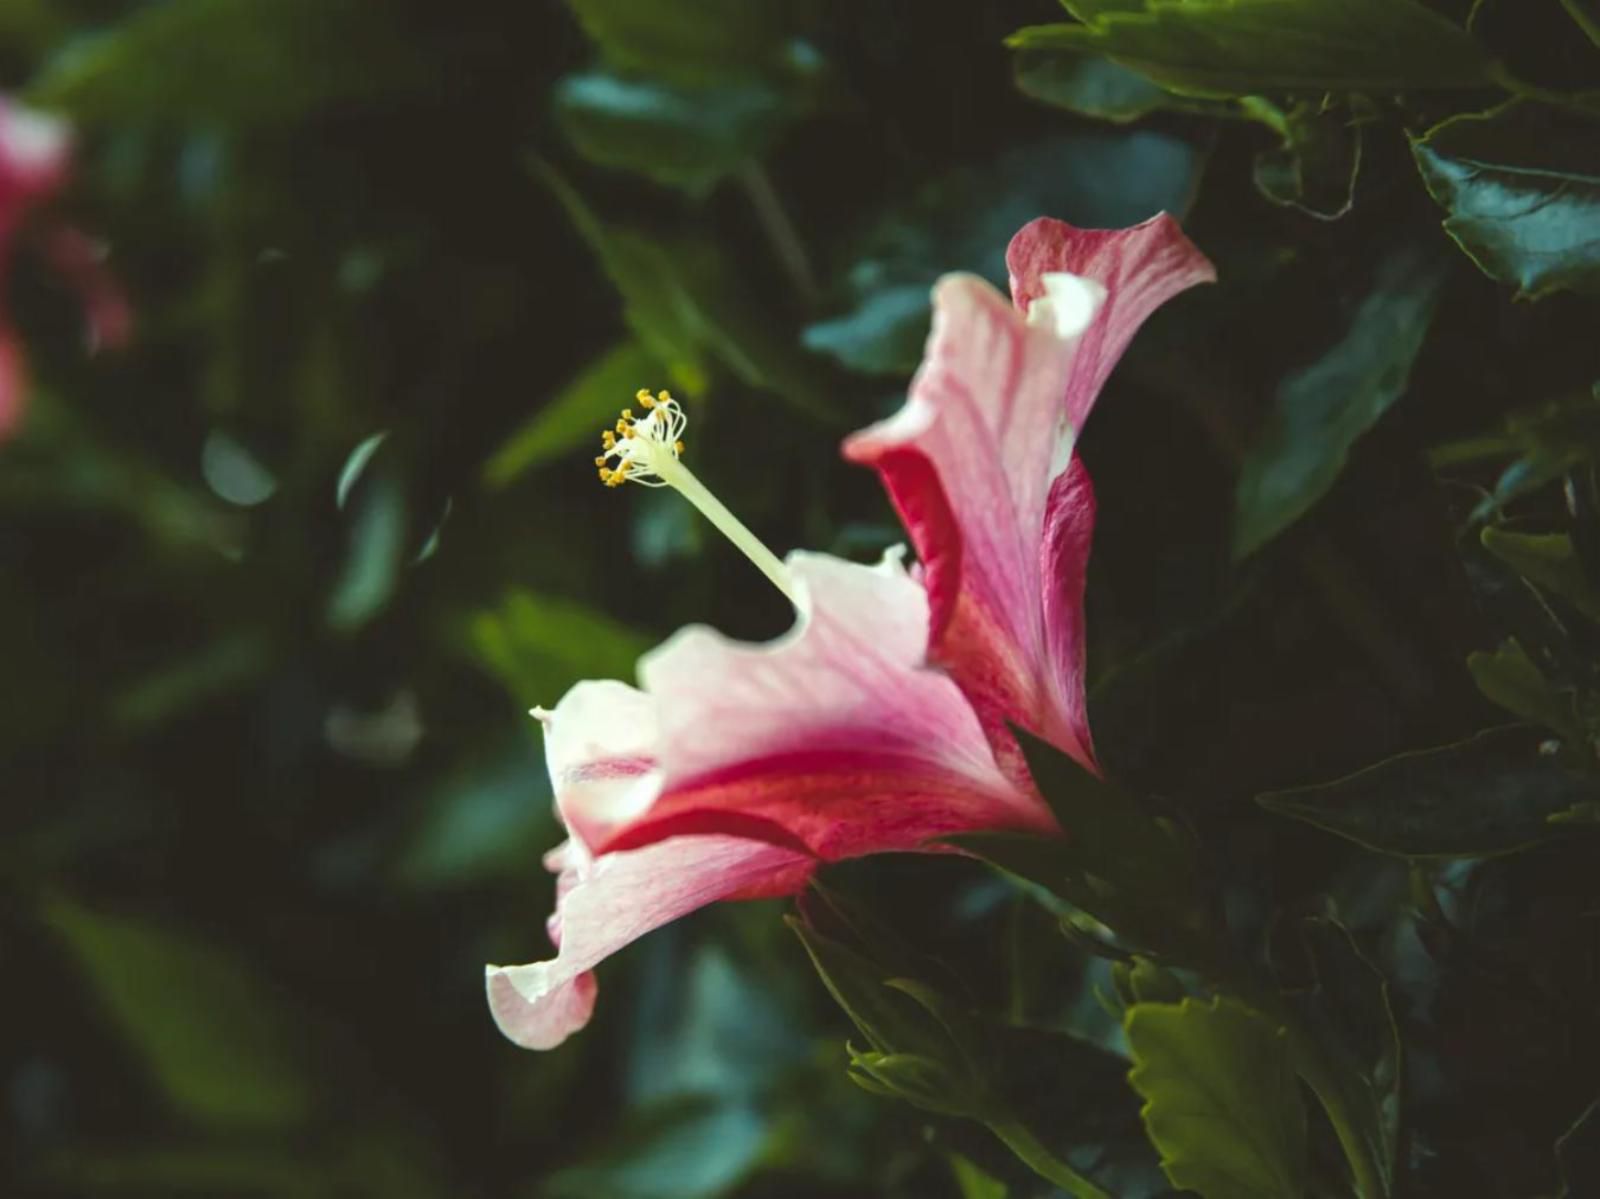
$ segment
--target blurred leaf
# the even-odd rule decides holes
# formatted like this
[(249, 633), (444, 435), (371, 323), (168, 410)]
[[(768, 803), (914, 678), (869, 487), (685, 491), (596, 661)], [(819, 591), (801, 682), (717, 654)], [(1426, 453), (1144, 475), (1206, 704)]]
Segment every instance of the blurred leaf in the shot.
[(1541, 735), (1519, 728), (1493, 729), (1457, 744), (1403, 754), (1331, 783), (1265, 794), (1257, 799), (1267, 809), (1308, 822), (1380, 852), (1414, 858), (1483, 856), (1513, 852), (1533, 845), (1551, 835), (1547, 817), (1595, 795), (1597, 780), (1578, 773), (1540, 750)]
[(1129, 1009), (1125, 1024), (1135, 1063), (1128, 1080), (1146, 1101), (1143, 1115), (1150, 1138), (1161, 1152), (1164, 1169), (1174, 1185), (1195, 1190), (1206, 1199), (1293, 1199), (1304, 1194), (1307, 1166), (1306, 1118), (1296, 1075), (1290, 1063), (1284, 1030), (1238, 1002), (1217, 996), (1207, 1005), (1190, 998), (1177, 1005), (1141, 1003)]
[(455, 771), (427, 792), (420, 814), (392, 863), (393, 877), (400, 886), (429, 889), (478, 884), (486, 880), (525, 877), (528, 868), (553, 841), (557, 832), (548, 780), (532, 729), (512, 739), (503, 752)]
[(407, 523), (404, 495), (398, 480), (388, 472), (376, 475), (354, 506), (355, 514), (350, 530), (347, 555), (327, 605), (327, 620), (331, 627), (344, 633), (360, 629), (381, 611), (393, 596), (405, 558)]
[(642, 1113), (584, 1164), (568, 1168), (551, 1177), (540, 1192), (550, 1199), (589, 1199), (600, 1195), (612, 1199), (711, 1199), (728, 1193), (747, 1176), (761, 1156), (768, 1137), (767, 1124), (756, 1111), (746, 1105), (721, 1103), (713, 1097), (681, 1096)]
[(1266, 92), (1393, 91), (1481, 86), (1488, 82), (1489, 57), (1464, 31), (1415, 0), (1147, 0), (1142, 4), (1067, 0), (1067, 8), (1084, 23), (1037, 26), (1020, 30), (1009, 43), (1027, 49), (1062, 49), (1104, 55), (1175, 91), (1202, 96), (1226, 97)]
[(765, 152), (791, 113), (783, 95), (766, 86), (752, 83), (693, 89), (600, 71), (567, 77), (557, 88), (553, 110), (567, 138), (586, 159), (604, 166), (629, 170), (701, 195), (727, 175)]
[(1037, 100), (1084, 115), (1119, 123), (1130, 122), (1174, 104), (1174, 97), (1163, 88), (1129, 68), (1091, 54), (1030, 50), (1022, 50), (1014, 56), (1014, 78), (1019, 91)]
[(1256, 97), (1243, 101), (1257, 113), (1269, 107), (1282, 144), (1257, 156), (1254, 166), (1254, 180), (1259, 191), (1270, 201), (1322, 220), (1334, 220), (1346, 215), (1354, 204), (1355, 189), (1362, 159), (1363, 127), (1356, 117), (1343, 107), (1330, 107), (1321, 102), (1299, 101), (1285, 112)]
[[(66, 46), (26, 93), (31, 104), (64, 110), (85, 123), (168, 122), (187, 125), (203, 123), (275, 123), (293, 121), (317, 109), (354, 104), (442, 86), (422, 46), (401, 23), (394, 8), (351, 0), (281, 0), (265, 5), (252, 0), (187, 0), (144, 5), (102, 35)], [(359, 46), (360, 69), (351, 69), (351, 50)]]
[(955, 1153), (950, 1153), (948, 1160), (962, 1199), (1007, 1199), (1008, 1189), (1005, 1184), (988, 1174), (967, 1158)]
[(1156, 131), (1094, 129), (1011, 148), (986, 166), (959, 170), (922, 188), (909, 204), (889, 210), (876, 220), (855, 253), (844, 288), (855, 300), (854, 310), (806, 329), (806, 345), (864, 373), (908, 375), (916, 368), (927, 332), (930, 288), (940, 275), (956, 270), (973, 271), (1002, 287), (1006, 285), (1005, 249), (1016, 230), (1044, 212), (1089, 228), (1132, 225), (1163, 210), (1181, 215), (1188, 207), (1202, 158), (1191, 144)]
[(539, 174), (557, 195), (623, 298), (625, 318), (649, 354), (666, 365), (674, 385), (693, 397), (705, 393), (719, 367), (745, 384), (771, 390), (812, 416), (835, 421), (840, 415), (823, 391), (811, 363), (775, 325), (759, 298), (751, 295), (739, 271), (716, 241), (698, 236), (671, 241), (605, 224), (564, 179), (541, 165)]
[(474, 614), (468, 632), (479, 658), (494, 671), (520, 703), (553, 703), (569, 686), (583, 678), (632, 678), (637, 660), (652, 644), (647, 636), (579, 604), (519, 589), (509, 592), (498, 607)]
[(335, 495), (337, 507), (342, 511), (345, 507), (351, 494), (361, 479), (377, 453), (389, 436), (388, 431), (382, 431), (366, 438), (357, 445), (347, 458), (337, 481)]
[(1515, 638), (1509, 638), (1493, 653), (1478, 651), (1468, 657), (1468, 668), (1481, 692), (1494, 703), (1522, 719), (1548, 728), (1575, 742), (1583, 742), (1583, 731), (1577, 720), (1571, 697), (1557, 690), (1538, 668)]
[(1409, 248), (1392, 253), (1381, 265), (1372, 289), (1357, 307), (1340, 339), (1316, 361), (1286, 377), (1277, 389), (1269, 422), (1245, 457), (1237, 486), (1233, 536), (1236, 557), (1249, 556), (1296, 521), (1334, 484), (1353, 445), (1405, 391), (1413, 364), (1426, 336), (1445, 275), (1444, 264), (1431, 255)]
[(745, 0), (655, 0), (647, 5), (631, 0), (568, 0), (569, 7), (612, 65), (686, 86), (722, 86), (732, 79), (788, 77), (804, 80), (820, 69), (815, 51), (798, 39), (791, 19), (795, 6), (779, 4), (752, 4)]
[(525, 472), (564, 455), (586, 442), (597, 446), (600, 432), (612, 426), (620, 409), (627, 406), (638, 389), (661, 376), (664, 368), (638, 341), (621, 342), (586, 367), (555, 396), (530, 417), (487, 462), (482, 473), (487, 486), (502, 488)]
[(265, 673), (272, 663), (271, 646), (262, 638), (249, 632), (237, 632), (176, 662), (168, 664), (120, 692), (112, 703), (115, 720), (135, 731), (142, 731), (182, 714), (197, 705), (241, 687)]
[(1429, 191), (1447, 213), (1444, 229), (1485, 273), (1532, 299), (1563, 288), (1600, 295), (1600, 121), (1567, 109), (1516, 99), (1488, 112), (1453, 116), (1413, 141), (1413, 153)]
[(1532, 583), (1566, 600), (1591, 620), (1600, 621), (1600, 590), (1590, 582), (1576, 553), (1570, 536), (1563, 534), (1530, 535), (1511, 532), (1492, 526), (1485, 526), (1480, 535), (1481, 544), (1493, 555)]
[(292, 1011), (278, 1003), (271, 988), (242, 960), (222, 949), (136, 919), (94, 912), (58, 895), (46, 901), (42, 917), (60, 937), (97, 994), (109, 1017), (145, 1062), (168, 1100), (188, 1118), (222, 1126), (277, 1128), (302, 1124), (310, 1115), (314, 1093), (305, 1072), (310, 1045)]

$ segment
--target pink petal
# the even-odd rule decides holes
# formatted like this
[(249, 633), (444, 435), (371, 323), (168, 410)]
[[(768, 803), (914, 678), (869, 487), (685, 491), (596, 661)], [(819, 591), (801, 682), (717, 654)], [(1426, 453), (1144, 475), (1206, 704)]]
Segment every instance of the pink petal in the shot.
[(560, 948), (555, 959), (528, 965), (486, 968), (486, 984), (490, 1008), (501, 1031), (516, 1044), (535, 1049), (551, 1049), (589, 1022), (598, 989), (591, 969), (605, 958), (647, 932), (717, 900), (792, 894), (805, 885), (815, 864), (809, 856), (755, 841), (723, 836), (688, 836), (580, 862), (570, 878), (564, 878), (560, 902)]
[(1108, 373), (1143, 319), (1163, 300), (1211, 274), (1211, 267), (1167, 217), (1159, 217), (1127, 231), (1080, 231), (1056, 221), (1034, 221), (1014, 239), (1008, 256), (1021, 309), (1047, 297), (1046, 275), (1080, 273), (1092, 285), (1075, 289), (1086, 304), (1098, 297), (1100, 309), (1064, 337), (1051, 322), (1033, 326), (987, 283), (970, 276), (948, 276), (935, 287), (933, 327), (925, 357), (901, 413), (846, 440), (845, 456), (878, 469), (922, 559), (930, 601), (928, 657), (948, 670), (972, 701), (1008, 772), (1019, 779), (1024, 773), (1005, 723), (1021, 724), (1094, 769), (1083, 684), (1082, 595), (1095, 507), (1088, 476), (1071, 457), (1075, 435)]
[(830, 860), (888, 851), (920, 850), (928, 839), (978, 828), (1056, 829), (1048, 811), (1031, 790), (1013, 785), (999, 769), (979, 721), (954, 682), (924, 667), (927, 594), (894, 559), (870, 568), (822, 555), (795, 553), (787, 564), (802, 593), (803, 616), (787, 636), (766, 646), (734, 642), (707, 628), (686, 629), (640, 663), (643, 689), (661, 700), (660, 793), (647, 812), (610, 838), (605, 848), (622, 848), (685, 833), (721, 833), (753, 837)]
[(573, 837), (591, 849), (603, 843), (610, 834), (649, 808), (660, 788), (660, 774), (655, 768), (660, 738), (655, 699), (621, 682), (603, 680), (580, 682), (565, 695), (554, 712), (535, 711), (545, 725), (545, 753), (560, 816)]
[(87, 318), (89, 350), (116, 349), (126, 345), (132, 334), (133, 310), (120, 284), (105, 264), (106, 254), (104, 246), (77, 229), (63, 224), (55, 224), (46, 233), (44, 239), (45, 254), (55, 269), (79, 294)]
[(71, 135), (65, 123), (55, 118), (37, 113), (0, 96), (0, 230), (9, 230), (26, 207), (58, 190), (66, 181), (71, 159)]
[(1106, 299), (1098, 320), (1083, 333), (1067, 395), (1068, 421), (1080, 431), (1108, 375), (1143, 322), (1167, 300), (1198, 283), (1216, 281), (1214, 266), (1188, 239), (1171, 215), (1162, 213), (1134, 227), (1109, 230), (1080, 229), (1059, 220), (1038, 217), (1013, 236), (1006, 255), (1013, 301), (1024, 314), (1045, 292), (1044, 275), (1063, 272), (1093, 280), (1105, 289)]

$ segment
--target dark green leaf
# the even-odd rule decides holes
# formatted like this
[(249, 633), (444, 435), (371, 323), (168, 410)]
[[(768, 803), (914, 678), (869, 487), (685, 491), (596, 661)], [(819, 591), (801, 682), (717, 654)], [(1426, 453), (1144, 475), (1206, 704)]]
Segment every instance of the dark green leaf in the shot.
[(1013, 46), (1102, 54), (1175, 91), (1202, 96), (1228, 97), (1266, 92), (1389, 91), (1474, 87), (1487, 83), (1489, 62), (1481, 48), (1461, 29), (1414, 0), (1148, 0), (1142, 5), (1071, 2), (1068, 6), (1085, 23), (1039, 26), (1021, 30), (1010, 40)]
[(1490, 730), (1465, 742), (1401, 755), (1335, 782), (1263, 795), (1258, 801), (1270, 810), (1311, 823), (1378, 851), (1406, 857), (1464, 857), (1507, 853), (1530, 846), (1551, 835), (1547, 817), (1595, 795), (1598, 781), (1569, 769), (1556, 758), (1541, 752), (1540, 734), (1515, 728)]
[(729, 1193), (757, 1163), (770, 1135), (770, 1127), (759, 1111), (748, 1105), (719, 1102), (715, 1096), (681, 1096), (639, 1114), (585, 1163), (565, 1169), (551, 1177), (542, 1193), (552, 1199), (586, 1199), (602, 1195), (612, 1199), (709, 1199)]
[(1566, 600), (1590, 619), (1600, 621), (1600, 590), (1590, 582), (1577, 555), (1570, 537), (1564, 534), (1531, 535), (1515, 533), (1487, 525), (1480, 535), (1481, 542), (1488, 551), (1529, 581)]
[(821, 67), (815, 51), (798, 37), (783, 4), (751, 4), (746, 0), (661, 0), (643, 5), (633, 0), (568, 0), (568, 5), (609, 62), (617, 67), (687, 86), (720, 86), (732, 79), (787, 77), (805, 81)]
[(927, 328), (930, 287), (940, 275), (953, 270), (973, 271), (1004, 287), (1007, 276), (1003, 254), (1011, 237), (1022, 225), (1044, 213), (1088, 227), (1131, 225), (1164, 210), (1180, 215), (1187, 209), (1201, 159), (1189, 142), (1150, 130), (1093, 130), (1016, 147), (983, 168), (959, 171), (925, 187), (910, 204), (883, 214), (865, 238), (849, 270), (846, 290), (856, 298), (854, 310), (806, 329), (806, 344), (862, 372), (905, 375), (916, 367)]
[(952, 1153), (948, 1160), (962, 1199), (1007, 1199), (1008, 1189), (1005, 1184), (988, 1174), (966, 1157)]
[(1353, 314), (1342, 338), (1316, 361), (1286, 378), (1277, 390), (1268, 424), (1245, 458), (1237, 488), (1234, 521), (1234, 552), (1241, 557), (1250, 555), (1302, 516), (1334, 483), (1355, 443), (1405, 391), (1413, 364), (1429, 328), (1446, 267), (1434, 256), (1406, 248), (1393, 254), (1381, 265), (1373, 288)]
[(565, 78), (556, 90), (554, 112), (567, 138), (583, 156), (600, 165), (632, 171), (700, 194), (766, 150), (791, 113), (783, 95), (758, 83), (692, 89), (601, 71)]
[[(81, 122), (110, 124), (144, 120), (183, 124), (288, 122), (323, 108), (364, 103), (441, 86), (423, 47), (409, 33), (393, 8), (349, 0), (282, 0), (266, 6), (251, 0), (189, 0), (139, 6), (129, 18), (92, 40), (68, 47), (28, 90), (32, 103), (65, 110)], [(360, 46), (360, 69), (350, 69), (351, 46)]]
[(1493, 653), (1478, 651), (1468, 657), (1468, 667), (1481, 692), (1494, 703), (1520, 718), (1548, 728), (1575, 742), (1583, 741), (1582, 729), (1577, 720), (1571, 696), (1556, 689), (1529, 657), (1514, 637), (1506, 641)]
[[(1257, 155), (1253, 175), (1259, 191), (1274, 203), (1296, 209), (1318, 219), (1333, 220), (1342, 217), (1352, 208), (1363, 149), (1363, 126), (1348, 110), (1302, 100), (1284, 113), (1272, 108), (1282, 145)], [(1267, 102), (1254, 99), (1256, 112)]]
[(485, 464), (482, 478), (490, 487), (504, 487), (525, 472), (560, 457), (586, 443), (598, 447), (600, 432), (612, 426), (620, 409), (629, 405), (637, 389), (663, 377), (663, 367), (639, 342), (630, 340), (618, 345), (591, 363), (527, 420)]
[(637, 660), (652, 644), (645, 634), (571, 601), (519, 589), (508, 593), (497, 608), (477, 613), (470, 622), (469, 634), (477, 654), (500, 678), (519, 703), (552, 705), (562, 692), (582, 678), (632, 678)]
[(1163, 88), (1133, 70), (1101, 57), (1070, 52), (1021, 50), (1014, 59), (1014, 78), (1020, 91), (1037, 100), (1084, 115), (1119, 123), (1130, 122), (1174, 104), (1175, 98)]
[(216, 947), (139, 920), (95, 912), (58, 896), (48, 901), (43, 915), (87, 977), (109, 1017), (148, 1066), (169, 1102), (190, 1118), (225, 1126), (276, 1128), (300, 1124), (310, 1112), (315, 1093), (305, 1072), (309, 1049), (304, 1030), (247, 963)]
[(1140, 1004), (1128, 1009), (1126, 1028), (1135, 1063), (1128, 1080), (1146, 1101), (1143, 1113), (1147, 1131), (1161, 1153), (1164, 1169), (1174, 1185), (1195, 1190), (1206, 1199), (1291, 1199), (1304, 1193), (1307, 1165), (1306, 1118), (1297, 1079), (1290, 1062), (1284, 1030), (1238, 1002), (1219, 997), (1206, 1004), (1188, 998), (1180, 1004)]
[(1516, 286), (1519, 295), (1534, 298), (1561, 289), (1600, 294), (1600, 120), (1545, 104), (1519, 99), (1487, 112), (1452, 117), (1413, 142), (1413, 153), (1430, 193), (1448, 214), (1443, 227), (1483, 271), (1502, 283)]
[(346, 560), (327, 604), (328, 625), (346, 633), (360, 628), (382, 611), (392, 597), (399, 581), (406, 548), (407, 520), (405, 496), (393, 472), (377, 473), (355, 506)]

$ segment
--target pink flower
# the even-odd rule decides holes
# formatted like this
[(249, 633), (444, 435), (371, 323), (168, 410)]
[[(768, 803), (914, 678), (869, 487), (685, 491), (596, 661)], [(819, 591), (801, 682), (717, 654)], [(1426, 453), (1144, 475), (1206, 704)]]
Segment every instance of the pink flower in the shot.
[[(21, 417), (26, 386), (25, 357), (5, 305), (4, 289), (13, 245), (31, 211), (51, 199), (67, 182), (71, 163), (71, 136), (63, 122), (31, 111), (0, 97), (0, 442), (16, 429)], [(104, 270), (97, 246), (77, 230), (57, 223), (44, 230), (43, 247), (47, 260), (83, 298), (89, 321), (91, 349), (119, 345), (127, 339), (132, 317), (122, 291)]]
[(1025, 770), (1005, 723), (1021, 725), (1096, 771), (1085, 701), (1083, 595), (1095, 511), (1092, 485), (1072, 447), (1106, 379), (1140, 325), (1160, 304), (1194, 284), (1215, 279), (1214, 268), (1164, 213), (1128, 230), (1082, 230), (1052, 219), (1035, 219), (1014, 237), (1006, 253), (1014, 307), (984, 282), (967, 276), (946, 277), (935, 290), (935, 328), (906, 404), (896, 416), (852, 436), (844, 448), (849, 459), (876, 467), (913, 540), (929, 596), (928, 660), (948, 671), (973, 702), (1009, 773)]
[[(1071, 458), (1072, 435), (1138, 324), (1164, 299), (1212, 272), (1171, 221), (1161, 218), (1128, 231), (1099, 233), (1039, 220), (1019, 233), (1009, 253), (1017, 309), (980, 278), (949, 275), (934, 290), (934, 332), (904, 411), (847, 442), (847, 454), (881, 470), (923, 559), (919, 580), (890, 558), (875, 569), (802, 552), (780, 564), (757, 544), (750, 555), (795, 602), (800, 619), (789, 635), (769, 645), (739, 644), (703, 627), (686, 629), (640, 661), (638, 689), (615, 682), (580, 682), (542, 720), (558, 808), (571, 837), (546, 863), (559, 873), (554, 960), (486, 972), (490, 1005), (503, 1033), (525, 1047), (551, 1048), (588, 1021), (595, 998), (594, 965), (642, 934), (716, 900), (787, 895), (803, 887), (818, 864), (888, 851), (927, 852), (949, 835), (981, 829), (1060, 832), (1022, 764), (1005, 720), (1034, 729), (1094, 768), (1083, 699), (1082, 589), (1094, 508), (1086, 474)], [(680, 463), (682, 412), (668, 396), (639, 395), (649, 415), (620, 422), (596, 464), (609, 486), (634, 481), (677, 487), (741, 545), (752, 538)]]

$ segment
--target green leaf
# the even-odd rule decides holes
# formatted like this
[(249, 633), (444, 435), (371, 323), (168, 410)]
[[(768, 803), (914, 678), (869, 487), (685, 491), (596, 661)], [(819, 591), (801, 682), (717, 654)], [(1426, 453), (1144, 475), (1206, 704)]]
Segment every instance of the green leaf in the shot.
[(1534, 584), (1566, 600), (1591, 620), (1600, 621), (1600, 591), (1589, 580), (1577, 555), (1570, 536), (1563, 534), (1528, 535), (1507, 531), (1494, 526), (1486, 526), (1479, 535), (1483, 546), (1497, 558)]
[(633, 0), (568, 0), (569, 7), (610, 64), (626, 71), (642, 73), (685, 86), (719, 86), (733, 80), (784, 77), (806, 80), (817, 73), (821, 64), (814, 50), (796, 35), (801, 32), (789, 18), (794, 6), (750, 3), (746, 0), (653, 0), (645, 5)]
[(1581, 742), (1584, 738), (1582, 728), (1577, 719), (1572, 698), (1553, 687), (1515, 638), (1509, 638), (1493, 653), (1479, 651), (1469, 655), (1467, 666), (1481, 692), (1493, 702), (1519, 718), (1547, 727), (1574, 742)]
[(110, 1019), (145, 1062), (171, 1105), (192, 1119), (227, 1127), (280, 1128), (301, 1124), (310, 1114), (314, 1093), (305, 1072), (308, 1042), (291, 1011), (277, 1004), (272, 990), (245, 961), (223, 949), (141, 920), (95, 912), (59, 895), (46, 901), (42, 918), (59, 936), (96, 993)]
[(782, 94), (759, 83), (693, 89), (600, 71), (566, 77), (556, 89), (553, 111), (565, 135), (579, 153), (598, 165), (629, 170), (702, 195), (723, 178), (766, 151), (793, 112)]
[(1181, 1004), (1139, 1004), (1129, 1009), (1124, 1024), (1135, 1061), (1128, 1080), (1145, 1100), (1143, 1115), (1150, 1138), (1161, 1152), (1164, 1169), (1174, 1186), (1193, 1189), (1206, 1199), (1293, 1199), (1304, 1194), (1307, 1165), (1306, 1116), (1296, 1076), (1291, 1064), (1284, 1030), (1238, 1002), (1217, 996), (1209, 1004), (1186, 998)]
[(629, 404), (637, 390), (662, 376), (663, 367), (639, 342), (630, 340), (617, 345), (584, 368), (557, 395), (532, 415), (485, 464), (482, 477), (488, 486), (501, 489), (526, 472), (587, 444), (598, 446), (599, 433), (613, 425), (618, 411)]
[(1009, 1192), (1005, 1184), (987, 1173), (967, 1158), (957, 1153), (949, 1153), (948, 1160), (962, 1199), (1007, 1199)]
[(1021, 226), (1044, 212), (1089, 228), (1131, 225), (1162, 211), (1181, 214), (1189, 204), (1202, 158), (1188, 142), (1153, 130), (1093, 129), (1013, 147), (982, 167), (958, 170), (923, 187), (909, 202), (886, 211), (874, 223), (853, 254), (843, 289), (854, 298), (854, 309), (805, 330), (806, 345), (864, 373), (908, 376), (917, 366), (928, 326), (930, 289), (939, 276), (953, 270), (973, 271), (1004, 287), (1007, 277), (1004, 255), (1010, 239)]
[(1173, 105), (1176, 99), (1163, 88), (1133, 70), (1101, 57), (1069, 52), (1022, 50), (1016, 54), (1013, 66), (1015, 83), (1022, 93), (1034, 99), (1081, 114), (1118, 123), (1130, 122)]
[(1353, 314), (1341, 338), (1316, 361), (1285, 378), (1276, 391), (1268, 423), (1244, 459), (1236, 492), (1233, 534), (1235, 555), (1242, 558), (1256, 551), (1305, 514), (1336, 480), (1353, 445), (1405, 391), (1413, 363), (1427, 334), (1445, 275), (1444, 264), (1434, 257), (1409, 248), (1395, 252), (1381, 264), (1374, 286)]
[(730, 1193), (756, 1167), (770, 1134), (769, 1122), (751, 1105), (721, 1102), (712, 1095), (679, 1096), (639, 1113), (584, 1163), (554, 1173), (540, 1193), (551, 1199), (588, 1199), (600, 1195), (611, 1199), (710, 1199)]
[(405, 497), (397, 477), (389, 471), (376, 474), (355, 507), (345, 562), (327, 603), (327, 621), (332, 628), (349, 633), (365, 625), (386, 607), (398, 586), (406, 549), (407, 521)]
[(1175, 91), (1198, 96), (1226, 97), (1275, 92), (1388, 91), (1476, 87), (1488, 82), (1489, 58), (1465, 31), (1414, 0), (1147, 0), (1143, 5), (1072, 2), (1067, 7), (1085, 23), (1038, 26), (1021, 30), (1009, 40), (1012, 46), (1033, 49), (1063, 49), (1104, 55)]
[(1562, 289), (1600, 295), (1600, 120), (1567, 109), (1516, 99), (1488, 112), (1452, 117), (1412, 142), (1414, 156), (1430, 194), (1447, 212), (1444, 229), (1486, 274), (1531, 299)]
[[(426, 51), (390, 7), (349, 0), (280, 0), (267, 6), (252, 0), (190, 0), (138, 6), (129, 17), (94, 39), (72, 44), (48, 65), (27, 92), (30, 104), (64, 110), (80, 122), (124, 125), (133, 120), (190, 125), (204, 123), (272, 124), (291, 121), (323, 108), (370, 102), (438, 86)], [(360, 47), (360, 69), (351, 69), (351, 47)]]
[(1257, 801), (1272, 811), (1303, 820), (1377, 851), (1409, 858), (1468, 857), (1508, 853), (1529, 847), (1551, 835), (1548, 817), (1594, 795), (1598, 784), (1595, 778), (1573, 772), (1556, 758), (1541, 752), (1541, 735), (1519, 727), (1489, 730), (1461, 743), (1400, 755), (1334, 782), (1261, 795)]
[[(1302, 100), (1284, 113), (1273, 108), (1272, 124), (1280, 134), (1282, 145), (1257, 155), (1253, 171), (1256, 187), (1269, 201), (1323, 220), (1335, 220), (1347, 214), (1352, 206), (1362, 157), (1363, 126), (1348, 109)], [(1255, 97), (1242, 102), (1258, 112), (1268, 103)]]
[(743, 384), (774, 391), (806, 414), (831, 422), (842, 419), (813, 365), (782, 329), (760, 297), (752, 294), (740, 269), (713, 238), (694, 236), (672, 240), (606, 224), (560, 174), (537, 163), (534, 169), (558, 197), (623, 298), (625, 318), (646, 351), (668, 369), (673, 386), (693, 396), (706, 393), (717, 371), (725, 371)]
[(510, 591), (496, 608), (479, 612), (470, 619), (469, 638), (478, 656), (501, 680), (521, 704), (553, 703), (569, 686), (583, 678), (632, 678), (637, 660), (653, 644), (647, 635), (572, 601), (518, 589)]

